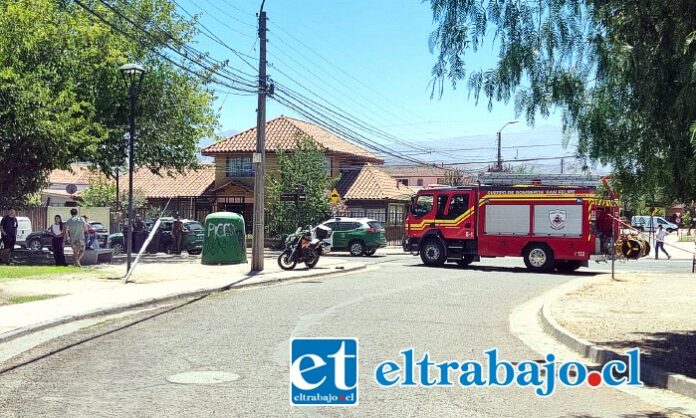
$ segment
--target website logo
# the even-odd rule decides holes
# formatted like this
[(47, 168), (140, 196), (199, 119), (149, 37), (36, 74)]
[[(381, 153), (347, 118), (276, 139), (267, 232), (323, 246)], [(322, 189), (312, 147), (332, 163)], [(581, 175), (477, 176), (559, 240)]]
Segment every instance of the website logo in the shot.
[(397, 361), (383, 361), (375, 368), (375, 380), (380, 387), (450, 387), (456, 384), (462, 387), (507, 387), (513, 385), (532, 388), (539, 397), (550, 397), (559, 385), (570, 388), (584, 386), (596, 387), (602, 385), (611, 387), (622, 386), (642, 386), (640, 379), (640, 353), (638, 348), (631, 349), (620, 359), (612, 360), (606, 363), (598, 370), (591, 370), (585, 365), (577, 361), (558, 362), (555, 355), (551, 353), (546, 355), (544, 361), (523, 361), (514, 363), (500, 358), (497, 348), (484, 351), (485, 361), (481, 362), (472, 360), (462, 361), (455, 360), (435, 362), (426, 351), (418, 361), (412, 347), (400, 352), (401, 358)]
[(332, 339), (320, 339), (298, 338), (291, 341), (290, 364), (290, 401), (292, 405), (358, 405), (358, 344), (357, 339), (348, 338)]

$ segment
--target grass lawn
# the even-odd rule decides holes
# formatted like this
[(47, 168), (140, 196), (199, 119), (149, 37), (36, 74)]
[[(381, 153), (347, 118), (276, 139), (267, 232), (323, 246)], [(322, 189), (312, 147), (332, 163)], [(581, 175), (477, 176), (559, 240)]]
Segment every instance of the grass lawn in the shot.
[(14, 296), (7, 299), (7, 304), (15, 304), (26, 303), (36, 301), (44, 300), (52, 298), (57, 297), (57, 295), (32, 295), (30, 296)]
[(59, 276), (67, 274), (75, 274), (84, 273), (85, 271), (75, 267), (43, 266), (0, 266), (0, 281), (24, 278), (42, 278), (48, 276)]

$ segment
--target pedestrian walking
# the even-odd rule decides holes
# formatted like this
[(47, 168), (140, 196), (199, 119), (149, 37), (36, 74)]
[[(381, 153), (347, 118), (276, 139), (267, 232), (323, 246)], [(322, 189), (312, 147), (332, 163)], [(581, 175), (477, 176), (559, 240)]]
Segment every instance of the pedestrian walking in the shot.
[(71, 241), (71, 246), (73, 250), (74, 263), (77, 267), (81, 267), (81, 260), (84, 255), (85, 249), (85, 228), (86, 228), (84, 219), (78, 215), (77, 209), (73, 208), (70, 212), (72, 218), (66, 222), (68, 235)]
[(56, 215), (54, 218), (54, 223), (51, 227), (50, 231), (52, 236), (52, 249), (56, 266), (67, 266), (64, 251), (64, 239), (66, 234), (65, 230), (65, 226), (60, 215)]
[(175, 220), (172, 225), (173, 247), (173, 253), (179, 255), (181, 254), (182, 248), (183, 223), (177, 213)]
[(9, 265), (11, 260), (11, 256), (15, 246), (18, 227), (18, 222), (16, 218), (16, 211), (12, 208), (10, 208), (0, 222), (0, 234), (4, 248), (2, 251), (2, 257), (0, 258), (5, 264)]
[(655, 257), (655, 259), (659, 259), (659, 251), (661, 250), (668, 257), (668, 261), (671, 257), (667, 252), (664, 247), (664, 243), (666, 235), (668, 235), (667, 230), (666, 232), (662, 226), (663, 225), (659, 225), (656, 234)]

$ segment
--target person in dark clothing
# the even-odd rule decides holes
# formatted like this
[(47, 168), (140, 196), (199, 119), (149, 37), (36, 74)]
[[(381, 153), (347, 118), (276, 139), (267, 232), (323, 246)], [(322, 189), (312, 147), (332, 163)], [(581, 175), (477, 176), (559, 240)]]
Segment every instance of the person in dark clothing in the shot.
[(54, 219), (54, 223), (51, 227), (50, 232), (52, 236), (52, 250), (56, 266), (66, 266), (68, 265), (65, 258), (64, 249), (65, 228), (64, 224), (60, 215), (56, 215)]
[(5, 253), (3, 258), (6, 264), (10, 265), (11, 255), (15, 248), (18, 226), (18, 222), (16, 218), (16, 213), (14, 209), (10, 208), (0, 222), (0, 236), (1, 234)]
[(136, 215), (133, 222), (133, 231), (132, 236), (133, 244), (133, 251), (136, 252), (140, 251), (141, 248), (144, 241), (143, 236), (143, 232), (145, 232), (145, 226), (142, 220), (140, 215)]
[(172, 225), (173, 249), (173, 254), (181, 254), (182, 248), (183, 223), (181, 220), (179, 215), (177, 213), (175, 220)]

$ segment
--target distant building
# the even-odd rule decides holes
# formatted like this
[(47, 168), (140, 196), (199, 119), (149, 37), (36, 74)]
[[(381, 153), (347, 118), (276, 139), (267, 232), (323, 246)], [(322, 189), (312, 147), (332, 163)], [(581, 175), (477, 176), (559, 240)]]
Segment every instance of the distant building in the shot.
[[(207, 214), (218, 210), (213, 189), (215, 178), (215, 164), (202, 164), (198, 170), (189, 169), (181, 173), (175, 173), (169, 174), (165, 172), (159, 174), (153, 173), (148, 167), (142, 167), (134, 172), (133, 181), (133, 188), (137, 193), (141, 193), (146, 200), (147, 206), (160, 210), (167, 209), (168, 214), (180, 213), (182, 217), (199, 220), (203, 220)], [(122, 176), (120, 186), (123, 197), (128, 190), (127, 176)], [(125, 208), (126, 203), (125, 199), (122, 203)]]
[(424, 166), (412, 166), (410, 167), (384, 167), (383, 170), (402, 184), (406, 186), (419, 188), (434, 184), (446, 184), (448, 170), (442, 167)]
[[(50, 173), (48, 180), (48, 186), (41, 191), (41, 200), (43, 205), (48, 206), (78, 206), (81, 201), (80, 194), (90, 186), (90, 181), (99, 178), (106, 180), (106, 176), (101, 173), (91, 169), (88, 164), (82, 163), (73, 163), (70, 170), (55, 170)], [(75, 185), (77, 191), (73, 194), (68, 193), (66, 189), (69, 184)]]
[[(266, 122), (266, 175), (273, 175), (278, 172), (277, 150), (291, 152), (295, 149), (297, 137), (306, 137), (316, 142), (325, 152), (326, 168), (332, 176), (342, 175), (337, 187), (350, 213), (360, 213), (364, 216), (379, 215), (381, 220), (385, 220), (388, 212), (402, 211), (413, 192), (407, 188), (399, 188), (396, 181), (383, 171), (383, 160), (372, 153), (344, 139), (313, 124), (284, 116)], [(256, 150), (256, 128), (252, 128), (202, 149), (203, 156), (215, 157), (215, 182), (213, 193), (217, 195), (218, 204), (221, 209), (242, 213), (250, 226), (253, 212), (254, 198), (253, 194), (254, 178), (252, 155)], [(234, 196), (238, 199), (230, 201)]]

